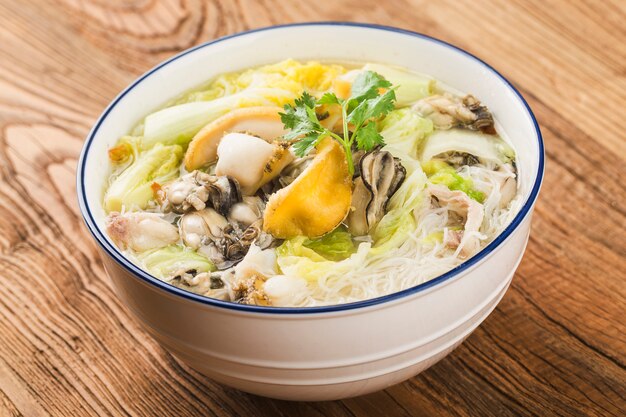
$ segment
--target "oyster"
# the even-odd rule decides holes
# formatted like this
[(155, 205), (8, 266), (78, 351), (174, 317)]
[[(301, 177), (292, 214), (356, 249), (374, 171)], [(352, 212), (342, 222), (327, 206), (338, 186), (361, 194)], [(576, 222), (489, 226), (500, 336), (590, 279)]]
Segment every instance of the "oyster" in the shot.
[(366, 154), (361, 158), (359, 166), (361, 175), (356, 179), (351, 205), (353, 209), (346, 219), (346, 223), (351, 233), (356, 236), (364, 235), (379, 222), (385, 213), (388, 202), (391, 197), (398, 189), (406, 177), (406, 171), (398, 158), (394, 158), (389, 152), (376, 149)]
[(251, 225), (253, 223), (262, 218), (263, 212), (265, 207), (265, 203), (261, 197), (255, 196), (244, 196), (242, 201), (233, 205), (228, 215), (228, 219), (231, 223), (236, 222), (246, 227)]
[(432, 120), (434, 124), (438, 129), (445, 130), (455, 127), (463, 127), (472, 130), (478, 130), (484, 133), (491, 134), (495, 134), (494, 119), (487, 107), (482, 105), (474, 96), (468, 95), (462, 98), (456, 97), (448, 93), (431, 96), (418, 101), (412, 108), (423, 116)]
[(197, 170), (183, 176), (178, 180), (163, 186), (161, 190), (157, 191), (158, 198), (165, 209), (170, 209), (177, 213), (184, 213), (193, 209), (198, 210), (202, 210), (206, 207), (208, 203), (221, 214), (226, 215), (230, 210), (233, 205), (242, 200), (239, 185), (237, 181), (231, 177), (211, 175)]
[(211, 260), (219, 270), (223, 270), (235, 265), (244, 258), (251, 245), (256, 241), (262, 249), (273, 245), (273, 239), (262, 230), (262, 220), (257, 220), (248, 226), (230, 221), (212, 208), (206, 208), (199, 211), (189, 212), (182, 216), (179, 224), (181, 237), (186, 245), (194, 249)]
[(286, 187), (296, 180), (297, 177), (310, 165), (314, 157), (313, 153), (308, 155), (294, 160), (284, 168), (279, 177), (276, 178), (275, 182), (277, 182), (276, 187), (278, 189)]
[(179, 237), (177, 228), (169, 222), (163, 218), (163, 215), (157, 213), (135, 212), (121, 214), (117, 212), (113, 212), (106, 218), (106, 229), (108, 234), (119, 247), (123, 249), (129, 248), (135, 251), (140, 252), (163, 247), (178, 241)]

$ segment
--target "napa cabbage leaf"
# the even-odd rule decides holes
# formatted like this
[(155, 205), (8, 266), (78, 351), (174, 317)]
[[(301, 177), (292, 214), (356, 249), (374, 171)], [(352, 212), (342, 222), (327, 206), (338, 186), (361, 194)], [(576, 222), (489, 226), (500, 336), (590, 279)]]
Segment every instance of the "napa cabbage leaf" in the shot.
[(464, 177), (457, 173), (456, 170), (445, 162), (440, 160), (432, 160), (423, 164), (422, 165), (423, 169), (432, 184), (441, 184), (446, 186), (451, 190), (456, 190), (461, 191), (468, 195), (471, 198), (480, 203), (484, 202), (485, 197), (484, 193), (475, 189), (472, 179)]
[(145, 209), (149, 201), (154, 199), (152, 185), (156, 183), (161, 184), (177, 177), (179, 173), (179, 167), (183, 152), (182, 148), (177, 145), (165, 146), (157, 143), (153, 148), (138, 155), (129, 166), (113, 179), (104, 197), (104, 207), (107, 212), (138, 208)]
[(137, 257), (149, 272), (159, 278), (165, 278), (170, 277), (176, 272), (194, 270), (199, 273), (202, 272), (208, 272), (216, 270), (215, 266), (209, 259), (202, 255), (181, 245), (170, 245), (166, 247), (141, 253)]
[(497, 135), (490, 135), (465, 129), (460, 129), (456, 128), (447, 130), (438, 130), (430, 135), (424, 144), (421, 150), (420, 160), (423, 162), (428, 162), (437, 155), (454, 152), (465, 153), (472, 155), (482, 160), (493, 161), (497, 163), (505, 163), (509, 162), (515, 158), (515, 153), (512, 147)]
[(277, 249), (278, 256), (303, 256), (315, 261), (326, 261), (324, 260), (337, 261), (346, 259), (356, 251), (356, 247), (352, 239), (351, 235), (344, 226), (340, 226), (318, 239), (310, 239), (304, 236), (299, 236), (284, 241), (282, 245)]
[(372, 63), (368, 63), (362, 69), (366, 71), (372, 71), (382, 75), (386, 79), (391, 82), (392, 85), (397, 86), (396, 93), (396, 106), (401, 107), (409, 105), (425, 97), (432, 95), (435, 89), (435, 80), (424, 75), (417, 74), (401, 69), (392, 67), (385, 65)]
[(367, 265), (368, 254), (371, 246), (369, 242), (362, 242), (358, 247), (354, 253), (347, 258), (337, 261), (328, 260), (313, 250), (304, 246), (305, 250), (301, 250), (303, 246), (294, 252), (279, 249), (277, 252), (277, 263), (282, 274), (296, 277), (301, 277), (310, 282), (314, 282), (322, 276), (339, 276), (362, 268)]
[(416, 158), (417, 154), (417, 150), (423, 139), (433, 132), (433, 122), (429, 119), (422, 117), (415, 112), (408, 108), (391, 111), (378, 125), (379, 131), (383, 138), (386, 145), (385, 150), (389, 151), (396, 156), (404, 154)]

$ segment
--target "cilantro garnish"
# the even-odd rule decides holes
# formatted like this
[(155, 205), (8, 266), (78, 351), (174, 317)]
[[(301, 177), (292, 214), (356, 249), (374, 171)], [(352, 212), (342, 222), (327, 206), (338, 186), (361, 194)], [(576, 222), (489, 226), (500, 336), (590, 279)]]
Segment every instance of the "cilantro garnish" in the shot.
[[(374, 120), (389, 113), (394, 108), (395, 92), (390, 83), (377, 73), (370, 71), (366, 71), (359, 74), (354, 81), (351, 88), (351, 96), (344, 100), (338, 97), (333, 93), (326, 93), (318, 99), (305, 92), (291, 105), (284, 105), (285, 112), (280, 114), (282, 122), (289, 132), (283, 136), (285, 140), (297, 140), (294, 144), (294, 150), (297, 156), (301, 157), (307, 154), (323, 139), (329, 136), (335, 139), (344, 147), (350, 174), (354, 174), (354, 166), (352, 158), (352, 147), (355, 142), (357, 149), (368, 151), (379, 145), (384, 145), (383, 139), (378, 131)], [(332, 132), (321, 125), (315, 111), (316, 106), (336, 104), (341, 106), (343, 125), (343, 137)], [(382, 89), (386, 90), (381, 94)]]

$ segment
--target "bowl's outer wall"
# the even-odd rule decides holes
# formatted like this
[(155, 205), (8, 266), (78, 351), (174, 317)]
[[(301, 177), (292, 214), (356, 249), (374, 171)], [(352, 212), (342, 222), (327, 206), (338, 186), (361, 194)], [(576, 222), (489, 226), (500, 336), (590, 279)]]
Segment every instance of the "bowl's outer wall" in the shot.
[(364, 394), (399, 382), (423, 370), (463, 340), (491, 311), (503, 295), (522, 256), (527, 240), (530, 223), (529, 218), (486, 260), (465, 273), (429, 289), (395, 301), (360, 309), (346, 310), (334, 313), (272, 315), (242, 312), (202, 304), (173, 295), (135, 278), (108, 255), (104, 255), (105, 266), (122, 301), (160, 343), (178, 357), (206, 375), (231, 386), (261, 395), (285, 399), (310, 400), (324, 400)]
[[(475, 58), (431, 39), (385, 29), (347, 25), (317, 25), (278, 28), (246, 34), (195, 49), (150, 72), (119, 96), (98, 122), (87, 141), (78, 172), (79, 200), (85, 221), (101, 246), (105, 266), (121, 299), (163, 346), (198, 370), (219, 381), (256, 394), (285, 399), (332, 399), (364, 394), (404, 380), (436, 362), (464, 339), (493, 309), (506, 290), (523, 253), (529, 232), (532, 208), (542, 173), (542, 152), (540, 135), (533, 118), (523, 101), (503, 79)], [(461, 91), (472, 91), (491, 108), (516, 148), (521, 176), (521, 192), (526, 202), (521, 214), (504, 235), (477, 255), (472, 266), (459, 268), (459, 273), (428, 288), (408, 293), (371, 306), (331, 312), (300, 314), (258, 313), (220, 307), (174, 294), (171, 289), (129, 266), (102, 230), (101, 192), (109, 169), (105, 156), (108, 148), (154, 106), (220, 73), (280, 60), (287, 56), (300, 59), (311, 58), (364, 61), (373, 57), (378, 61), (400, 65), (433, 75)]]

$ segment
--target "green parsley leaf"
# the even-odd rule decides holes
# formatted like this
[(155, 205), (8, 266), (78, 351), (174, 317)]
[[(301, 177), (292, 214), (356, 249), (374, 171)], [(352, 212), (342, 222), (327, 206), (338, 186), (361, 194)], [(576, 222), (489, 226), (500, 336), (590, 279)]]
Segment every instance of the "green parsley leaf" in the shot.
[(279, 113), (281, 120), (286, 128), (291, 130), (284, 135), (285, 140), (292, 140), (304, 135), (308, 136), (314, 133), (320, 134), (325, 131), (319, 122), (315, 113), (315, 98), (304, 92), (300, 98), (295, 100), (294, 106), (288, 105), (284, 106), (285, 113)]
[[(314, 149), (322, 139), (329, 136), (340, 143), (345, 151), (350, 174), (354, 174), (354, 166), (352, 158), (353, 145), (356, 141), (356, 148), (367, 151), (384, 144), (383, 138), (378, 131), (374, 120), (389, 113), (394, 107), (395, 92), (390, 83), (377, 73), (369, 71), (364, 71), (359, 74), (354, 81), (351, 88), (351, 97), (346, 100), (339, 99), (334, 93), (326, 93), (318, 100), (306, 92), (291, 105), (284, 105), (285, 112), (279, 114), (284, 125), (289, 131), (282, 137), (286, 140), (297, 140), (293, 146), (295, 154), (301, 158)], [(343, 118), (343, 137), (323, 127), (317, 117), (315, 110), (317, 105), (333, 105), (340, 105)], [(353, 124), (353, 133), (349, 131), (348, 124)], [(380, 89), (388, 89), (381, 96)]]
[(394, 109), (395, 92), (392, 88), (383, 94), (367, 100), (362, 101), (353, 111), (348, 114), (348, 122), (353, 124), (357, 128), (367, 121), (368, 119), (381, 117), (381, 116), (385, 115)]
[(317, 102), (317, 104), (341, 104), (341, 100), (333, 93), (325, 93)]
[(305, 106), (309, 108), (314, 108), (316, 104), (316, 98), (311, 95), (307, 92), (305, 90), (300, 98), (295, 100), (295, 103), (296, 107)]
[(303, 137), (293, 145), (294, 153), (299, 157), (303, 157), (315, 148), (315, 147), (324, 136), (317, 135), (313, 133), (312, 135)]
[(357, 147), (362, 150), (369, 151), (378, 146), (384, 146), (384, 141), (382, 135), (378, 131), (375, 122), (371, 121), (359, 129), (355, 132)]
[(356, 100), (359, 104), (364, 100), (378, 97), (380, 88), (390, 88), (392, 84), (379, 74), (371, 71), (363, 71), (355, 79), (351, 87), (351, 95), (350, 100)]

